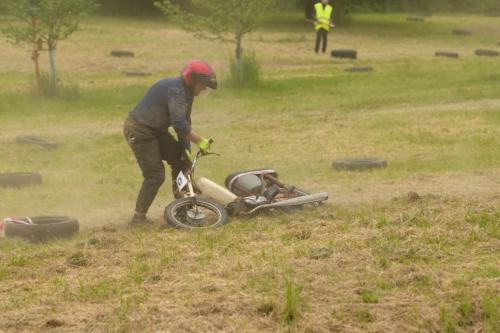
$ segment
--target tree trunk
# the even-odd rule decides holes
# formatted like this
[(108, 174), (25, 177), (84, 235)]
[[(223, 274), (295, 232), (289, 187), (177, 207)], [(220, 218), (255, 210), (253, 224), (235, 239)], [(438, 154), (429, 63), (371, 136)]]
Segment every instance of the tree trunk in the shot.
[(315, 1), (313, 0), (306, 0), (304, 1), (305, 17), (307, 19), (313, 19), (314, 17), (314, 5)]
[(50, 67), (51, 73), (50, 77), (51, 79), (51, 85), (53, 89), (54, 94), (55, 93), (57, 88), (56, 83), (57, 78), (56, 75), (55, 55), (55, 49), (51, 48), (50, 47), (49, 52)]
[(35, 73), (37, 89), (38, 93), (41, 93), (40, 75), (39, 62), (39, 46), (38, 44), (36, 31), (37, 27), (37, 21), (35, 16), (32, 16), (33, 41), (34, 49), (33, 47), (32, 59), (34, 63), (35, 67)]
[(350, 4), (352, 3), (348, 0), (337, 0), (332, 4), (333, 8), (333, 19), (335, 24), (338, 25), (342, 25), (342, 24), (347, 22), (349, 18)]
[(238, 77), (239, 85), (240, 86), (242, 86), (244, 81), (243, 72), (243, 50), (241, 46), (242, 39), (241, 35), (237, 37), (236, 56), (236, 68)]

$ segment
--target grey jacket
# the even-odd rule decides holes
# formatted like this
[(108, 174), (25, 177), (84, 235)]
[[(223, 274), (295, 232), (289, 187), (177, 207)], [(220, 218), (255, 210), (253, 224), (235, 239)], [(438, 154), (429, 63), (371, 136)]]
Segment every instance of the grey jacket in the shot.
[(185, 84), (181, 76), (172, 78), (166, 78), (157, 82), (148, 90), (146, 94), (133, 110), (129, 112), (129, 116), (136, 121), (150, 127), (156, 131), (166, 131), (171, 126), (173, 127), (178, 136), (179, 142), (186, 148), (190, 147), (189, 141), (184, 137), (191, 132), (191, 112), (194, 98)]

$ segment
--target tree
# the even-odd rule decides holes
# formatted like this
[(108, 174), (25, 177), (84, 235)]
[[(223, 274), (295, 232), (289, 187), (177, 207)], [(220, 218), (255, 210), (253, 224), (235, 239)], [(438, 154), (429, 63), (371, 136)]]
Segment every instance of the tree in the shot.
[(161, 1), (154, 4), (161, 9), (166, 16), (170, 17), (181, 26), (185, 30), (193, 33), (195, 37), (215, 40), (219, 40), (231, 42), (235, 44), (235, 52), (236, 66), (239, 78), (239, 84), (243, 85), (244, 81), (243, 72), (243, 53), (242, 42), (245, 35), (253, 31), (260, 22), (263, 17), (271, 8), (276, 0), (192, 0), (193, 7), (196, 9), (196, 13), (204, 13), (202, 15), (186, 12), (176, 5), (170, 0)]
[(351, 11), (353, 4), (354, 1), (350, 0), (338, 0), (333, 2), (334, 10), (333, 15), (333, 19), (335, 23), (340, 25), (345, 22), (349, 20), (349, 15)]
[(33, 43), (36, 45), (32, 56), (37, 68), (38, 51), (42, 50), (45, 43), (49, 54), (50, 65), (51, 71), (51, 84), (54, 90), (56, 89), (56, 75), (55, 52), (59, 41), (68, 38), (71, 34), (77, 30), (79, 22), (82, 16), (96, 6), (95, 0), (9, 0), (6, 5), (7, 11), (10, 15), (10, 22), (2, 31), (7, 37), (8, 41), (14, 44), (29, 43)]
[[(154, 4), (156, 0), (99, 0), (99, 13), (107, 15), (115, 15), (138, 16), (151, 16), (162, 15), (158, 11)], [(184, 0), (172, 0), (173, 4), (178, 4), (182, 8), (188, 10), (190, 5), (190, 1)]]

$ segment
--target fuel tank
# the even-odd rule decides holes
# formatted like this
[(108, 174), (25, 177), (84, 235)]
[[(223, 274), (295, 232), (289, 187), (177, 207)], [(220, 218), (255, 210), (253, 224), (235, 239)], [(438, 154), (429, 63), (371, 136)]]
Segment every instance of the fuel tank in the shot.
[(210, 180), (206, 178), (202, 177), (196, 183), (201, 191), (203, 196), (208, 197), (225, 206), (237, 199), (237, 196), (225, 188)]

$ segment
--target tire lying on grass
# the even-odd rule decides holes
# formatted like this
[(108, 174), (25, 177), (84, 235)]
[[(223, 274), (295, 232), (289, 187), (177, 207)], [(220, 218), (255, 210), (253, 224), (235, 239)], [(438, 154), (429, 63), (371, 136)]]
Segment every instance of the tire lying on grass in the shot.
[(463, 29), (457, 29), (453, 30), (453, 32), (454, 35), (465, 36), (469, 36), (473, 34), (471, 31)]
[(74, 218), (63, 216), (40, 216), (36, 217), (24, 218), (20, 220), (26, 222), (26, 224), (6, 221), (3, 226), (5, 236), (9, 238), (20, 238), (30, 242), (45, 242), (54, 239), (71, 237), (79, 232), (79, 222)]
[(338, 49), (340, 50), (335, 50), (331, 51), (331, 57), (336, 58), (340, 58), (357, 59), (357, 52), (356, 50), (342, 49)]
[(478, 49), (474, 51), (477, 56), (484, 56), (495, 57), (500, 55), (500, 52), (496, 51), (497, 50), (482, 49)]
[(360, 170), (368, 170), (376, 168), (383, 168), (387, 167), (387, 162), (381, 158), (376, 158), (368, 157), (366, 158), (361, 158), (340, 160), (336, 160), (332, 161), (332, 167), (337, 170), (353, 170), (351, 171)]
[(42, 176), (37, 173), (0, 173), (0, 187), (11, 187), (18, 188), (42, 184)]
[(435, 57), (442, 57), (455, 58), (459, 58), (459, 53), (453, 52), (442, 51), (438, 51), (436, 52), (435, 53)]
[(134, 52), (122, 50), (112, 50), (110, 53), (111, 56), (116, 57), (133, 57), (135, 56)]
[(134, 71), (126, 71), (124, 72), (126, 76), (135, 77), (151, 76), (153, 74), (148, 72)]
[(56, 142), (48, 140), (42, 137), (34, 135), (20, 135), (16, 137), (16, 143), (19, 144), (26, 144), (35, 145), (43, 148), (49, 150), (53, 150), (58, 148), (58, 144)]
[(373, 71), (373, 67), (369, 66), (357, 66), (353, 67), (347, 68), (344, 70), (347, 72), (353, 73), (360, 72), (371, 72)]
[(407, 17), (407, 21), (418, 22), (425, 22), (425, 18), (424, 17), (414, 16), (409, 16), (411, 17)]

